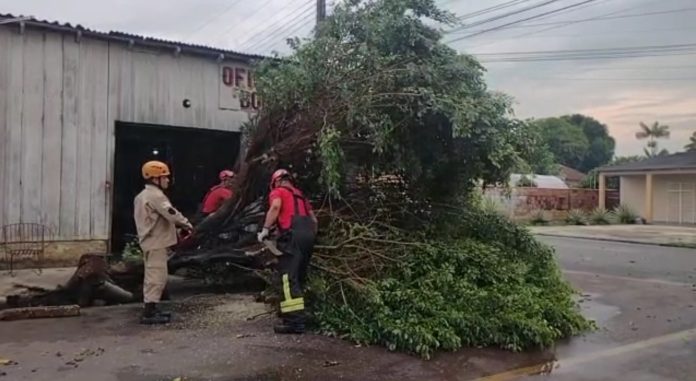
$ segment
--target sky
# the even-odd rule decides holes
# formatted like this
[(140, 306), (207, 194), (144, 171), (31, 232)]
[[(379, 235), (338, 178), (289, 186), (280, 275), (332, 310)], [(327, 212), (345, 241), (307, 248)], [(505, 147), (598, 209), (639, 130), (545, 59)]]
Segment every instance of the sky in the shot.
[[(462, 38), (450, 45), (459, 51), (477, 56), (487, 69), (486, 75), (490, 88), (513, 96), (515, 100), (515, 115), (521, 118), (538, 118), (577, 113), (592, 116), (608, 126), (610, 133), (617, 141), (617, 156), (640, 154), (645, 143), (636, 139), (635, 134), (641, 121), (650, 124), (655, 121), (671, 126), (671, 137), (659, 143), (672, 152), (680, 151), (696, 128), (696, 45), (674, 53), (655, 53), (648, 57), (613, 57), (609, 59), (582, 57), (569, 60), (509, 62), (521, 52), (620, 48), (688, 44), (696, 44), (696, 0), (435, 0), (441, 7), (459, 15), (471, 16), (462, 20), (461, 30), (445, 33), (444, 42)], [(34, 16), (38, 18), (75, 24), (102, 31), (120, 31), (253, 53), (266, 54), (273, 50), (287, 52), (285, 38), (292, 36), (308, 37), (314, 24), (315, 0), (138, 0), (0, 0), (0, 12)], [(546, 5), (495, 20), (490, 19), (540, 4)], [(473, 16), (470, 14), (502, 4), (508, 7)], [(545, 16), (523, 21), (546, 12), (553, 12)], [(330, 10), (335, 0), (326, 0)]]

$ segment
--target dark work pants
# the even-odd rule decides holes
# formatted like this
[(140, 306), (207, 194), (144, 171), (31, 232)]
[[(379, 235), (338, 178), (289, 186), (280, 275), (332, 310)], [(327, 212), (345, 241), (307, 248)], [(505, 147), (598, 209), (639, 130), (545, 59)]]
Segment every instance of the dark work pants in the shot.
[(304, 324), (306, 318), (303, 291), (307, 277), (307, 271), (310, 263), (314, 242), (314, 234), (311, 232), (304, 232), (296, 230), (292, 233), (286, 233), (278, 242), (278, 247), (284, 253), (279, 258), (278, 269), (281, 293), (281, 299), (280, 306), (281, 316), (285, 324)]

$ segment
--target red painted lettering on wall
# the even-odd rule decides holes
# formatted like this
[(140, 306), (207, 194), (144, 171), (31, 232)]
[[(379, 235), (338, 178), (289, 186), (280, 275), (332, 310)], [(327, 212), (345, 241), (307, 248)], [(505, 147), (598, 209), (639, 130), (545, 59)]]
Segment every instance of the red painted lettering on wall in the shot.
[(234, 72), (232, 68), (226, 66), (222, 68), (222, 79), (223, 83), (227, 86), (232, 86), (233, 82), (233, 74)]
[(230, 88), (230, 91), (234, 93), (239, 99), (241, 109), (253, 111), (260, 109), (261, 103), (255, 89), (255, 82), (253, 78), (253, 73), (247, 69), (242, 67), (222, 66), (222, 81), (225, 86)]

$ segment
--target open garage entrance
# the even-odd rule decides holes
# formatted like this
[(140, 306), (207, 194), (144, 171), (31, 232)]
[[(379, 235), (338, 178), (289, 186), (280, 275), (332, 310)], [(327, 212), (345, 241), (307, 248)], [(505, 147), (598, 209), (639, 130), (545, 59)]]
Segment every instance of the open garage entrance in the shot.
[(133, 219), (133, 201), (144, 185), (141, 175), (141, 165), (148, 160), (159, 160), (168, 164), (172, 171), (173, 185), (167, 193), (174, 206), (190, 219), (194, 216), (202, 199), (210, 187), (218, 183), (218, 174), (221, 169), (233, 167), (238, 155), (240, 144), (240, 133), (214, 130), (117, 122), (115, 128), (116, 139), (111, 237), (111, 252), (116, 253), (121, 251), (127, 243), (135, 237), (136, 231)]

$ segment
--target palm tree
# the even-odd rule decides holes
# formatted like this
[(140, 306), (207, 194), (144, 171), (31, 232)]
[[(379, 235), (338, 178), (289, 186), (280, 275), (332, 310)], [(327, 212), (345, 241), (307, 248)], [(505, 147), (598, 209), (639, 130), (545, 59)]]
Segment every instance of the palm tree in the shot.
[(636, 138), (640, 140), (648, 139), (648, 142), (644, 151), (647, 157), (657, 156), (660, 152), (658, 149), (658, 144), (657, 139), (665, 138), (669, 138), (670, 134), (669, 127), (668, 125), (662, 125), (656, 120), (650, 127), (641, 121), (640, 124), (640, 130), (636, 134)]
[(696, 132), (694, 132), (689, 139), (690, 139), (690, 143), (686, 145), (685, 146), (684, 148), (688, 151), (696, 151)]

